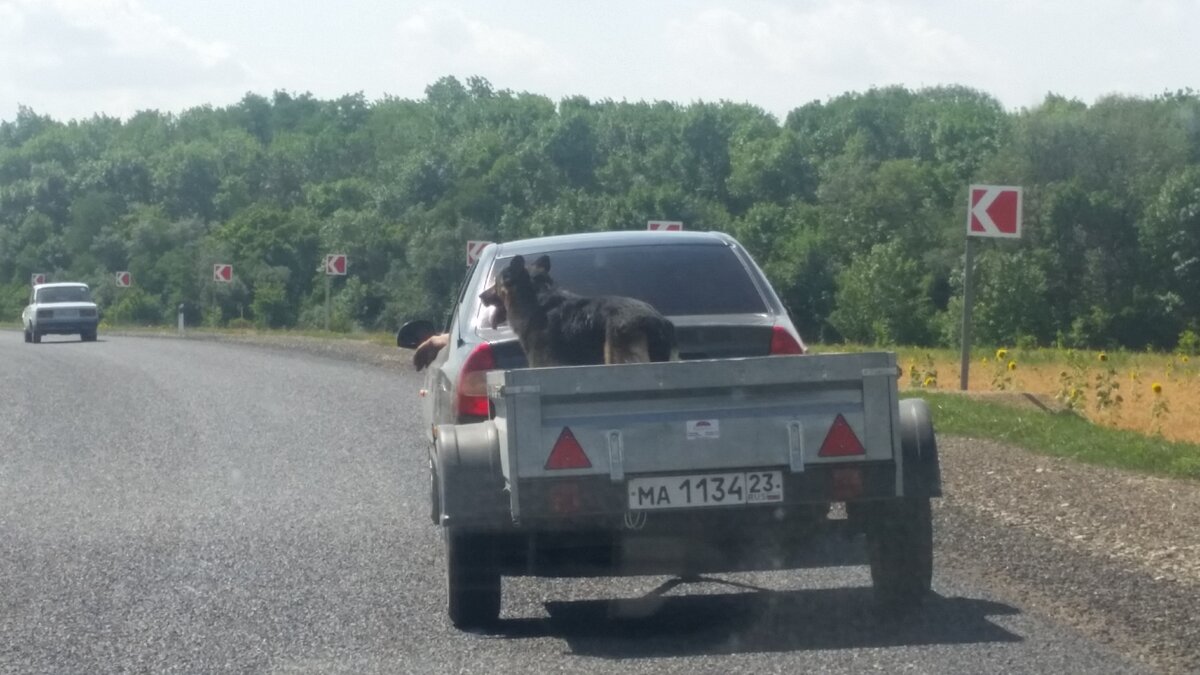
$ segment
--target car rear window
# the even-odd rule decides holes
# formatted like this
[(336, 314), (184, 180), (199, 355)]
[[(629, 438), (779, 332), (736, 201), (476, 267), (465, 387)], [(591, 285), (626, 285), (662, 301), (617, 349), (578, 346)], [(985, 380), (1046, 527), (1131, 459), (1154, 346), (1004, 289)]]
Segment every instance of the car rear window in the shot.
[[(766, 304), (745, 266), (729, 246), (696, 244), (667, 246), (658, 245), (613, 247), (552, 252), (550, 275), (559, 287), (581, 295), (620, 295), (641, 299), (668, 316), (766, 313)], [(509, 264), (512, 256), (497, 258), (492, 274)], [(541, 254), (525, 255), (527, 262), (531, 262)]]
[(80, 286), (78, 287), (51, 287), (38, 290), (36, 299), (37, 303), (43, 304), (76, 302), (91, 302), (89, 289), (85, 287)]

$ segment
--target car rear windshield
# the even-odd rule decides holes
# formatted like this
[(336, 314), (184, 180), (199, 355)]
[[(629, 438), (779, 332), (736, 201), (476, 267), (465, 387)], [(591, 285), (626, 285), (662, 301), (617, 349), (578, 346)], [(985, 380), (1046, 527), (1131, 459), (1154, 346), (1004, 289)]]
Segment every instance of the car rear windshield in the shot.
[(78, 287), (53, 287), (40, 289), (37, 294), (36, 302), (40, 304), (78, 302), (90, 302), (91, 300), (89, 289), (85, 287), (80, 286)]
[[(667, 246), (658, 245), (630, 246), (550, 252), (551, 266), (550, 275), (559, 287), (581, 295), (619, 295), (641, 299), (668, 316), (766, 313), (766, 305), (746, 267), (730, 247), (723, 245), (692, 244)], [(494, 274), (509, 264), (511, 256), (498, 258), (493, 268)], [(534, 261), (539, 254), (525, 255), (526, 262)]]

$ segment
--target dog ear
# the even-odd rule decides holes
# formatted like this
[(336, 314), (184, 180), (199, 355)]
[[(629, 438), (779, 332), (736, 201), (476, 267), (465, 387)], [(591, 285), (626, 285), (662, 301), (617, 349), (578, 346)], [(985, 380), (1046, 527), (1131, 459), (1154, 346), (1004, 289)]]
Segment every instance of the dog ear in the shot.
[(551, 263), (548, 255), (541, 255), (533, 264), (533, 270), (548, 273), (551, 268)]
[(509, 267), (510, 270), (525, 269), (525, 262), (523, 256), (519, 255), (515, 255), (510, 262)]

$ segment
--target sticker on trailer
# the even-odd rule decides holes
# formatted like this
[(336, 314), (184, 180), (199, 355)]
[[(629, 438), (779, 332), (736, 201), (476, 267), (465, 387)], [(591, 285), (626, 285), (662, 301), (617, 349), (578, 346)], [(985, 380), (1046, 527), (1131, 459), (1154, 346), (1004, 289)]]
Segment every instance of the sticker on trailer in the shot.
[(720, 438), (719, 425), (719, 420), (713, 419), (707, 419), (703, 420), (689, 420), (686, 424), (686, 434), (687, 440), (716, 439)]

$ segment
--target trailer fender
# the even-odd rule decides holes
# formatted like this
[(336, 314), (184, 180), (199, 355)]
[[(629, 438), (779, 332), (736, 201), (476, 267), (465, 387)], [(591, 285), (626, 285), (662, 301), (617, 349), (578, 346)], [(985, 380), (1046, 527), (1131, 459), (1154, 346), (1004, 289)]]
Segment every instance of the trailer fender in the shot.
[(940, 464), (930, 408), (923, 399), (904, 399), (899, 401), (899, 407), (904, 488), (904, 494), (909, 497), (942, 497)]
[(472, 424), (439, 426), (433, 452), (434, 470), (438, 487), (441, 524), (460, 526), (511, 519), (508, 515), (508, 501), (500, 464), (499, 439), (495, 423), (491, 420)]

